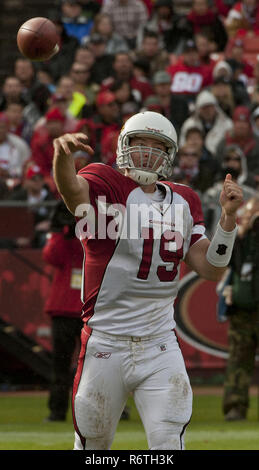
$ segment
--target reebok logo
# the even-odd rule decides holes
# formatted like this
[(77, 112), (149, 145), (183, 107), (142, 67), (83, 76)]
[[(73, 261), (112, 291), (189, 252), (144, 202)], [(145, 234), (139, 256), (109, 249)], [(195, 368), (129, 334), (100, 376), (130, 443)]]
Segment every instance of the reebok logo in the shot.
[(98, 352), (94, 354), (94, 357), (103, 359), (109, 359), (111, 355), (111, 353), (107, 352)]

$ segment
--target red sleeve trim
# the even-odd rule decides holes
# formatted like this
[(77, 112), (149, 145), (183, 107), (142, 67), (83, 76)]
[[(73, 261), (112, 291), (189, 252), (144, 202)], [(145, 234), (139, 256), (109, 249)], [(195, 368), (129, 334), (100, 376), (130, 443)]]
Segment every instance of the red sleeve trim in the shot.
[(203, 237), (203, 234), (193, 234), (191, 237), (190, 246), (191, 246), (197, 242), (197, 241)]
[(204, 225), (204, 218), (200, 199), (198, 195), (193, 189), (188, 186), (174, 183), (167, 182), (166, 185), (167, 184), (171, 187), (172, 191), (180, 195), (181, 196), (188, 202), (193, 220), (193, 225)]

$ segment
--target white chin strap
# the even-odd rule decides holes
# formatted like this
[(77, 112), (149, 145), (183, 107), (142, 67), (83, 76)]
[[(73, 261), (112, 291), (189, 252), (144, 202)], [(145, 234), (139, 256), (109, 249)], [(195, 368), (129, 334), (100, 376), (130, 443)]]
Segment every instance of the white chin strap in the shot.
[(155, 173), (153, 173), (143, 170), (135, 169), (131, 169), (127, 168), (126, 171), (127, 176), (129, 177), (141, 185), (148, 185), (153, 183), (157, 181), (158, 177), (159, 176)]

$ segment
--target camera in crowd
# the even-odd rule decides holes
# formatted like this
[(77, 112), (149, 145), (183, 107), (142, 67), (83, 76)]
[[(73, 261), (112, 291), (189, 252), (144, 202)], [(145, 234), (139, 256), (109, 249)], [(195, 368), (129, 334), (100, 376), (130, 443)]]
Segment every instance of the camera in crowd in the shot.
[(51, 215), (50, 221), (51, 223), (50, 227), (50, 231), (57, 233), (63, 233), (65, 239), (74, 238), (75, 236), (75, 229), (76, 221), (74, 216), (67, 208), (64, 202), (60, 199), (55, 207)]

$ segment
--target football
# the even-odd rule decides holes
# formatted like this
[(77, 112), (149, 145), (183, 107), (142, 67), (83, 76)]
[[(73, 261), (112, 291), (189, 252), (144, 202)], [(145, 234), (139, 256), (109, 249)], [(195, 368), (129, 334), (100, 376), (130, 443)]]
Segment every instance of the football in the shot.
[(36, 17), (30, 19), (21, 25), (17, 34), (17, 44), (20, 51), (25, 57), (33, 61), (41, 61), (48, 60), (59, 51), (58, 38), (56, 27), (52, 21), (43, 17)]

